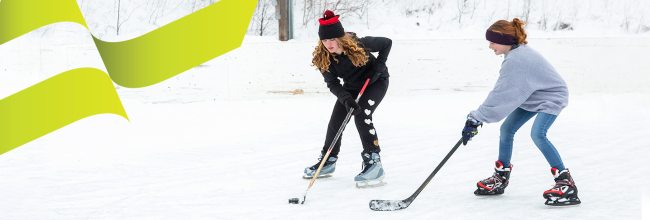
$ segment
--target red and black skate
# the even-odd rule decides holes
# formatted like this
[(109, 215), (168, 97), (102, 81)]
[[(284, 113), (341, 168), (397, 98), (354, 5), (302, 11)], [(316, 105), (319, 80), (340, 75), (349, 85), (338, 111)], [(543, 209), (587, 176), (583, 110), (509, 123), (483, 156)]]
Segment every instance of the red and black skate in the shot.
[(577, 205), (581, 203), (580, 199), (578, 197), (578, 190), (573, 179), (572, 178), (568, 169), (563, 170), (559, 170), (555, 168), (552, 168), (551, 171), (555, 179), (556, 184), (552, 189), (547, 190), (543, 193), (543, 197), (548, 200), (544, 203), (547, 205), (554, 206), (558, 206)]
[(473, 193), (478, 196), (489, 195), (498, 195), (503, 194), (505, 189), (509, 183), (509, 179), (512, 167), (511, 163), (509, 167), (504, 167), (500, 161), (495, 161), (495, 171), (492, 176), (478, 182), (477, 185), (477, 190)]

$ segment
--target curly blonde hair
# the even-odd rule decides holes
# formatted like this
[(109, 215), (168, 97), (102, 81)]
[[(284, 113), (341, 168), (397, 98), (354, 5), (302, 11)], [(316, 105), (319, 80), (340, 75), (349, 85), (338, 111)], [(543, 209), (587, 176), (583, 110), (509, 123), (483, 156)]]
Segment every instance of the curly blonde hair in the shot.
[[(343, 51), (343, 53), (349, 56), (353, 64), (358, 67), (365, 65), (368, 61), (368, 57), (369, 57), (364, 49), (358, 45), (356, 40), (346, 34), (345, 36), (335, 39), (339, 46)], [(312, 53), (313, 57), (312, 62), (312, 66), (314, 66), (322, 72), (320, 73), (329, 72), (329, 67), (331, 63), (330, 58), (332, 55), (323, 44), (322, 41), (319, 40), (314, 52)], [(336, 62), (338, 62), (337, 57), (333, 57)]]

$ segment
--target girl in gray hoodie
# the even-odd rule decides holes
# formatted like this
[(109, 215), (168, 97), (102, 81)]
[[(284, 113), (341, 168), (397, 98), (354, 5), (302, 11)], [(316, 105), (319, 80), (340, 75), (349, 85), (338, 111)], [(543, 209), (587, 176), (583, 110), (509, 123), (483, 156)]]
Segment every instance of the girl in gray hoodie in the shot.
[(510, 172), (513, 166), (509, 163), (512, 155), (514, 133), (530, 119), (536, 116), (532, 127), (531, 136), (535, 144), (543, 154), (549, 163), (556, 183), (554, 187), (544, 192), (543, 197), (547, 199), (545, 205), (571, 205), (580, 204), (577, 188), (569, 172), (565, 167), (557, 150), (546, 136), (548, 130), (562, 110), (568, 103), (568, 90), (567, 85), (551, 64), (538, 52), (526, 44), (527, 35), (521, 20), (514, 18), (511, 22), (504, 20), (496, 21), (486, 32), (486, 38), (489, 42), (489, 47), (498, 55), (504, 54), (504, 60), (501, 67), (499, 77), (493, 89), (483, 103), (477, 109), (470, 112), (462, 132), (464, 145), (477, 133), (477, 128), (484, 123), (494, 123), (506, 118), (500, 129), (499, 157), (495, 164), (495, 171), (493, 175), (478, 182), (475, 195), (495, 195), (502, 194), (509, 183)]

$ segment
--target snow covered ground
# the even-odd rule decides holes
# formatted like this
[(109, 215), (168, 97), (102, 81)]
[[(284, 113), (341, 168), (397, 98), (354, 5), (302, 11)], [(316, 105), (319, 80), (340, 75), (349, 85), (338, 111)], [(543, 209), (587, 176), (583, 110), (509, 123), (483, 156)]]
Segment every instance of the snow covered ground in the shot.
[[(241, 48), (154, 86), (137, 89), (117, 88), (131, 122), (115, 115), (97, 115), (81, 120), (0, 156), (0, 219), (359, 219), (469, 219), (496, 215), (513, 219), (547, 219), (559, 216), (575, 219), (640, 219), (643, 205), (647, 207), (648, 155), (650, 112), (650, 96), (644, 84), (648, 78), (644, 58), (648, 45), (646, 38), (556, 39), (531, 41), (558, 69), (570, 86), (570, 103), (549, 131), (549, 135), (574, 175), (583, 203), (579, 207), (553, 208), (545, 206), (541, 193), (553, 185), (548, 165), (529, 137), (530, 123), (522, 127), (515, 140), (512, 181), (505, 195), (487, 198), (473, 196), (476, 181), (491, 176), (493, 163), (497, 156), (499, 123), (483, 126), (475, 140), (460, 148), (408, 209), (396, 212), (373, 212), (367, 207), (371, 199), (404, 199), (413, 193), (458, 140), (465, 115), (481, 103), (495, 80), (501, 58), (486, 50), (483, 40), (396, 40), (388, 65), (392, 74), (389, 92), (374, 117), (382, 148), (382, 160), (387, 173), (386, 186), (369, 189), (355, 189), (353, 178), (361, 169), (360, 142), (354, 128), (345, 132), (335, 177), (315, 181), (305, 205), (288, 205), (288, 199), (302, 196), (310, 181), (301, 178), (303, 167), (313, 165), (322, 146), (327, 122), (335, 99), (327, 91), (316, 71), (308, 65), (312, 42), (265, 42), (258, 38), (250, 38)], [(85, 45), (53, 45), (49, 41), (25, 36), (0, 46), (2, 76), (2, 98), (67, 69), (88, 66), (104, 69), (96, 51)], [(295, 95), (270, 91), (291, 91), (300, 88), (306, 93)]]
[[(313, 165), (322, 146), (326, 127), (334, 99), (327, 91), (318, 74), (308, 63), (311, 42), (260, 42), (258, 38), (245, 42), (241, 48), (154, 86), (137, 89), (117, 88), (131, 123), (117, 115), (97, 115), (81, 120), (0, 156), (0, 219), (358, 219), (470, 219), (496, 215), (513, 219), (547, 219), (561, 216), (573, 219), (640, 219), (643, 205), (647, 205), (648, 164), (648, 127), (650, 120), (650, 96), (644, 84), (648, 78), (644, 52), (648, 41), (643, 38), (616, 38), (612, 39), (558, 39), (549, 47), (537, 40), (530, 42), (549, 58), (568, 82), (571, 94), (570, 103), (548, 133), (574, 175), (583, 204), (578, 207), (554, 208), (545, 206), (541, 193), (553, 185), (548, 164), (529, 138), (530, 122), (516, 135), (511, 184), (503, 196), (486, 198), (473, 196), (476, 181), (491, 175), (498, 145), (498, 123), (483, 126), (475, 140), (460, 148), (409, 208), (398, 212), (373, 212), (367, 207), (371, 199), (404, 199), (413, 193), (458, 140), (465, 115), (481, 103), (495, 80), (501, 58), (484, 49), (484, 42), (477, 40), (396, 40), (389, 62), (392, 76), (389, 92), (374, 117), (382, 148), (382, 160), (387, 173), (386, 186), (369, 189), (355, 189), (353, 178), (361, 170), (360, 142), (354, 128), (345, 132), (335, 177), (315, 181), (305, 205), (288, 205), (288, 199), (302, 196), (310, 181), (301, 178), (303, 167)], [(95, 51), (84, 46), (31, 43), (34, 38), (20, 38), (0, 46), (3, 61), (0, 66), (9, 68), (2, 73), (3, 97), (69, 68), (88, 66), (104, 69)], [(290, 91), (303, 88), (304, 94), (268, 93), (272, 91)], [(414, 52), (417, 48), (436, 47), (428, 53)], [(46, 57), (62, 58), (66, 54), (64, 61), (51, 60)], [(283, 59), (260, 59), (272, 55)]]
[[(334, 100), (309, 62), (315, 38), (314, 25), (297, 31), (297, 40), (277, 42), (277, 36), (247, 37), (241, 48), (156, 85), (138, 89), (116, 88), (131, 122), (111, 114), (88, 117), (0, 156), (0, 219), (373, 219), (464, 219), (493, 217), (515, 219), (640, 219), (650, 202), (648, 159), (649, 155), (650, 92), (647, 87), (649, 63), (645, 61), (649, 46), (648, 33), (620, 33), (618, 17), (631, 2), (642, 4), (639, 14), (648, 6), (647, 1), (627, 1), (609, 8), (613, 1), (603, 1), (579, 16), (576, 31), (539, 31), (534, 24), (530, 29), (530, 44), (544, 54), (567, 80), (571, 94), (570, 102), (548, 133), (575, 178), (583, 204), (577, 207), (555, 208), (545, 206), (541, 193), (553, 185), (548, 165), (529, 137), (531, 122), (521, 128), (515, 139), (512, 181), (505, 194), (497, 197), (477, 197), (472, 194), (476, 181), (491, 176), (493, 163), (497, 158), (499, 123), (484, 125), (475, 140), (460, 148), (408, 209), (395, 212), (373, 212), (367, 207), (371, 199), (404, 199), (413, 193), (458, 140), (466, 114), (480, 104), (495, 81), (501, 58), (490, 54), (482, 37), (486, 16), (496, 11), (486, 1), (480, 6), (489, 9), (465, 24), (464, 29), (456, 26), (451, 13), (452, 3), (431, 22), (424, 22), (424, 14), (400, 17), (401, 9), (396, 1), (389, 4), (385, 19), (374, 15), (371, 25), (349, 22), (345, 27), (364, 35), (389, 36), (395, 41), (388, 65), (392, 74), (390, 90), (374, 117), (381, 144), (387, 185), (369, 189), (355, 189), (353, 179), (361, 168), (361, 144), (354, 128), (344, 132), (342, 149), (335, 177), (316, 180), (304, 205), (288, 205), (287, 199), (302, 196), (310, 181), (301, 178), (303, 168), (314, 164), (324, 140), (326, 127)], [(83, 67), (105, 69), (86, 29), (77, 24), (57, 23), (40, 29), (0, 46), (0, 99), (66, 70)], [(107, 6), (101, 1), (78, 1), (90, 24), (92, 33), (105, 40), (118, 41), (135, 37), (157, 28), (144, 22), (156, 14), (135, 13), (132, 22), (124, 24), (125, 33), (115, 37), (101, 25), (110, 24), (110, 15), (93, 11)], [(158, 25), (163, 25), (184, 15), (180, 11), (159, 17)], [(430, 32), (431, 25), (442, 20), (441, 27)], [(148, 3), (137, 10), (155, 10)], [(303, 89), (303, 94), (289, 94), (296, 89)], [(650, 219), (650, 211), (645, 211), (643, 219)], [(506, 16), (501, 9), (494, 18)], [(591, 19), (594, 11), (601, 17)]]
[(287, 199), (302, 196), (310, 181), (301, 178), (302, 168), (314, 164), (324, 138), (324, 134), (334, 98), (328, 96), (262, 100), (197, 102), (188, 104), (166, 103), (160, 104), (144, 103), (136, 98), (122, 98), (132, 123), (116, 115), (98, 115), (77, 122), (0, 156), (0, 212), (3, 219), (343, 219), (471, 219), (497, 215), (501, 218), (518, 219), (547, 219), (559, 217), (570, 219), (639, 219), (641, 215), (642, 189), (648, 178), (648, 110), (650, 99), (647, 93), (593, 93), (571, 96), (571, 103), (560, 116), (548, 134), (574, 175), (583, 205), (569, 208), (553, 208), (545, 206), (541, 193), (553, 185), (548, 165), (529, 137), (530, 123), (521, 128), (515, 139), (512, 181), (505, 194), (497, 197), (477, 197), (472, 194), (477, 180), (490, 176), (497, 153), (499, 124), (489, 124), (480, 129), (477, 137), (467, 145), (460, 148), (408, 209), (395, 212), (374, 212), (367, 208), (370, 199), (404, 199), (414, 192), (457, 141), (466, 113), (480, 104), (486, 92), (419, 91), (406, 94), (388, 94), (374, 117), (380, 138), (387, 185), (378, 188), (356, 189), (352, 178), (360, 171), (360, 142), (355, 129), (346, 129), (335, 177), (316, 180), (304, 205), (287, 204)]

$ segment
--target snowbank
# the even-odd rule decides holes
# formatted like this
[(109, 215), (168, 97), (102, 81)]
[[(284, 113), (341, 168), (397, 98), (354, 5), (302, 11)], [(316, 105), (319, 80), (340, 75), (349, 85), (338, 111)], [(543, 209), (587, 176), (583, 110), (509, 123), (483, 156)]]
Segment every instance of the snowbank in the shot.
[[(240, 100), (278, 98), (297, 95), (330, 95), (319, 72), (311, 65), (311, 54), (317, 42), (292, 40), (287, 42), (271, 41), (266, 37), (247, 37), (241, 47), (158, 84), (145, 88), (129, 89), (116, 86), (121, 96), (138, 96), (149, 102), (154, 102), (175, 100), (174, 96), (192, 94), (192, 99), (181, 102), (211, 100)], [(497, 78), (502, 56), (495, 56), (484, 39), (395, 39), (387, 64), (391, 77), (391, 92), (401, 92), (421, 90), (471, 91), (490, 91)], [(573, 94), (593, 92), (650, 92), (646, 84), (650, 79), (647, 73), (650, 68), (650, 62), (646, 62), (644, 57), (650, 49), (650, 37), (577, 37), (573, 38), (529, 38), (529, 45), (542, 53), (554, 66), (564, 78)], [(61, 43), (59, 39), (70, 36), (61, 35), (54, 38), (22, 37), (0, 46), (0, 73), (2, 88), (0, 94), (4, 97), (61, 72), (80, 67), (93, 67), (105, 70), (94, 44)], [(72, 29), (83, 29), (80, 25), (70, 24)]]

